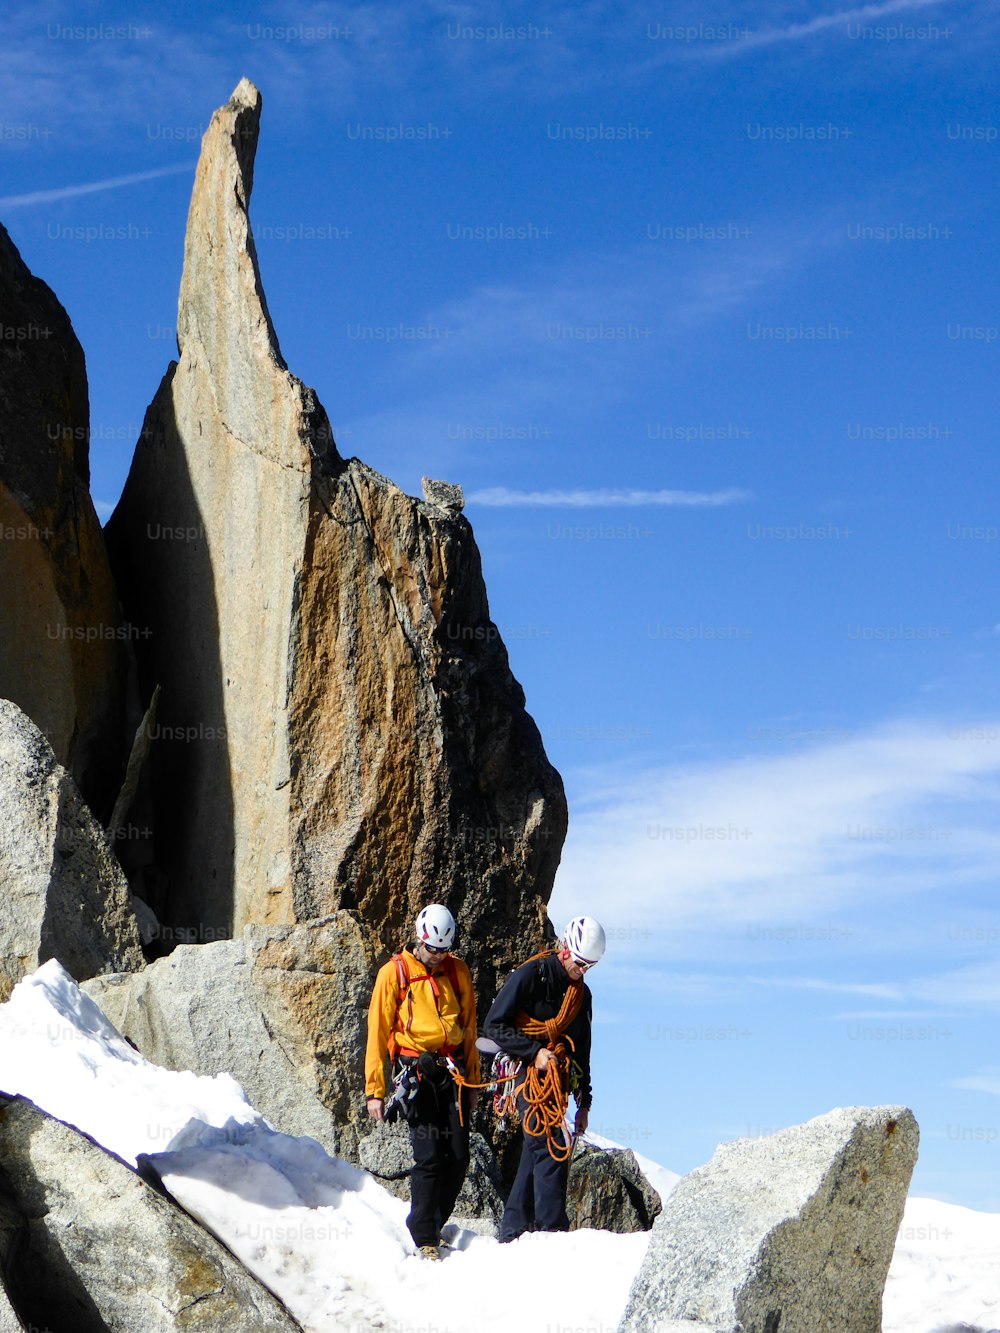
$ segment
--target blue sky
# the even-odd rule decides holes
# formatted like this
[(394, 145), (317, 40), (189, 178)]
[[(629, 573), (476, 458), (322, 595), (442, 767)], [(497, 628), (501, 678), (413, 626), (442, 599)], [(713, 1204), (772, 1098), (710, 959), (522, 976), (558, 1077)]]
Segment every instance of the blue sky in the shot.
[(469, 4), (271, 5), (247, 22), (182, 3), (168, 22), (151, 6), (45, 4), (4, 18), (0, 62), (0, 215), (29, 264), (66, 304), (87, 353), (91, 385), (93, 496), (106, 517), (120, 492), (144, 412), (171, 355), (188, 196), (201, 132), (243, 74), (265, 97), (252, 212), (267, 297), (289, 367), (320, 392), (344, 454), (356, 454), (415, 494), (424, 474), (464, 483), (495, 617), (571, 803), (571, 830), (551, 909), (556, 920), (590, 910), (608, 924), (612, 948), (593, 978), (597, 1012), (594, 1127), (681, 1172), (707, 1159), (719, 1139), (767, 1131), (848, 1103), (905, 1102), (915, 1109), (924, 1133), (914, 1192), (998, 1211), (1000, 944), (996, 820), (1000, 757), (997, 461), (998, 375), (996, 13), (988, 3), (507, 6), (501, 15)]

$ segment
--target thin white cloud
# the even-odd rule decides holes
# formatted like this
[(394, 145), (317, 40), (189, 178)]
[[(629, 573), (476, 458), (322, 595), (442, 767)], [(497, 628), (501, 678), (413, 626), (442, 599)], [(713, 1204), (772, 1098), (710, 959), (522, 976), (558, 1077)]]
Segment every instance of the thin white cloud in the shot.
[[(618, 778), (606, 769), (569, 775), (572, 818), (552, 905), (557, 917), (607, 904), (610, 924), (620, 929), (654, 928), (654, 942), (635, 945), (636, 954), (669, 948), (673, 957), (684, 955), (698, 938), (718, 956), (722, 933), (760, 922), (845, 922), (893, 937), (900, 902), (947, 888), (949, 897), (995, 885), (1000, 844), (994, 816), (1000, 773), (1000, 748), (979, 738), (998, 735), (996, 724), (976, 727), (926, 722), (896, 725), (796, 753), (745, 757), (720, 762), (659, 767)], [(924, 983), (910, 992), (923, 1002), (948, 1003), (957, 993), (985, 995), (990, 984), (986, 976), (968, 974)], [(666, 651), (686, 651), (686, 642), (654, 626)]]
[(0, 198), (0, 208), (10, 208), (49, 203), (126, 186), (171, 175), (193, 172), (196, 162), (189, 162), (77, 185), (73, 185)]
[(894, 1021), (924, 1018), (939, 1019), (955, 1015), (944, 1012), (937, 1008), (931, 1009), (916, 1009), (873, 1010), (862, 1010), (839, 1013), (832, 1016), (833, 1021), (839, 1022), (846, 1021)]
[(941, 974), (919, 979), (909, 984), (908, 991), (915, 998), (940, 1004), (962, 1004), (995, 1011), (1000, 1005), (1000, 972), (995, 958), (991, 957), (988, 961), (973, 964)]
[(900, 986), (888, 983), (832, 982), (825, 979), (809, 977), (788, 977), (775, 974), (765, 977), (753, 977), (748, 979), (753, 985), (836, 994), (860, 995), (871, 999), (879, 999), (889, 1002), (903, 999)]
[(875, 1019), (884, 1021), (915, 1017), (945, 1017), (957, 1007), (996, 1011), (1000, 1008), (1000, 977), (995, 959), (928, 976), (902, 978), (898, 981), (873, 983), (832, 981), (821, 978), (774, 975), (747, 979), (753, 984), (761, 987), (859, 995), (896, 1004), (923, 1002), (935, 1008), (872, 1011), (833, 1015), (837, 1019)]
[(554, 507), (567, 508), (669, 506), (692, 507), (718, 507), (750, 499), (750, 492), (735, 488), (714, 492), (700, 492), (669, 490), (618, 489), (521, 491), (505, 487), (492, 487), (472, 492), (467, 498), (468, 502), (491, 507)]
[(987, 1067), (975, 1075), (968, 1076), (953, 1080), (951, 1086), (958, 1088), (985, 1092), (1000, 1097), (1000, 1068), (992, 1067)]
[(781, 28), (766, 28), (754, 31), (738, 41), (719, 43), (713, 48), (705, 48), (704, 53), (716, 56), (737, 56), (751, 50), (783, 43), (806, 41), (816, 36), (838, 30), (846, 31), (848, 24), (862, 23), (866, 24), (892, 15), (941, 6), (941, 0), (886, 0), (885, 3), (865, 5), (819, 16), (804, 22), (793, 23)]

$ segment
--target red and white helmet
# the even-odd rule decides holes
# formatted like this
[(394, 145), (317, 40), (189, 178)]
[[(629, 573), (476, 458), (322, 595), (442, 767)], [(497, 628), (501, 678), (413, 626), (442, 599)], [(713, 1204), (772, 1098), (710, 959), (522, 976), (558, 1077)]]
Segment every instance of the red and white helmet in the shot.
[(416, 934), (418, 941), (439, 948), (450, 949), (454, 942), (456, 931), (456, 922), (450, 911), (441, 904), (430, 904), (422, 910), (416, 920)]
[(575, 961), (581, 966), (590, 967), (597, 963), (605, 953), (606, 945), (605, 931), (599, 922), (588, 916), (581, 916), (569, 921), (564, 933), (563, 943)]

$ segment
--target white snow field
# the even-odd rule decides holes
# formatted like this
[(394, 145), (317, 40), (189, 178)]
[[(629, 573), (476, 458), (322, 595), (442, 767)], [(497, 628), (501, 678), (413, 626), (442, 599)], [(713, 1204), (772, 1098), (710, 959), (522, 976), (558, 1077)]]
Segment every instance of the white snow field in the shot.
[[(407, 1208), (364, 1172), (328, 1155), (314, 1140), (278, 1134), (256, 1113), (233, 1078), (169, 1071), (152, 1064), (131, 1048), (56, 961), (51, 961), (23, 980), (0, 1010), (0, 1091), (26, 1097), (50, 1114), (80, 1129), (132, 1166), (147, 1153), (173, 1196), (220, 1238), (312, 1333), (340, 1330), (427, 1333), (501, 1333), (531, 1310), (531, 1326), (614, 1333), (645, 1251), (648, 1237), (583, 1230), (561, 1235), (528, 1235), (507, 1246), (460, 1229), (451, 1251), (440, 1265), (419, 1260), (403, 1223)], [(909, 1199), (887, 1287), (883, 1333), (932, 1333), (960, 1322), (991, 1331), (1000, 1321), (1000, 1217), (923, 1199)], [(653, 1184), (667, 1193), (677, 1175), (640, 1158)]]

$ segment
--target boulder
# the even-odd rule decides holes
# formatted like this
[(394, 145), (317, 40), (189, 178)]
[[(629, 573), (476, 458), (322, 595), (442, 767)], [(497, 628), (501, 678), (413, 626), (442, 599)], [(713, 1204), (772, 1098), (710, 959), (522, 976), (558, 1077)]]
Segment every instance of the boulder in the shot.
[(650, 1230), (662, 1207), (659, 1195), (645, 1178), (632, 1151), (627, 1149), (606, 1149), (586, 1144), (575, 1153), (571, 1164), (567, 1192), (567, 1209), (572, 1229), (589, 1228), (625, 1233)]
[[(0, 1287), (0, 1333), (25, 1333), (25, 1327), (17, 1315), (6, 1292)], [(26, 1332), (31, 1333), (30, 1329)]]
[(104, 836), (69, 773), (59, 765), (47, 740), (16, 704), (0, 698), (0, 883), (5, 888), (0, 904), (0, 999), (6, 999), (16, 981), (50, 958), (57, 958), (77, 981), (105, 972), (141, 969), (144, 961), (128, 886)]
[(24, 1222), (5, 1258), (6, 1285), (13, 1305), (32, 1327), (87, 1333), (125, 1333), (185, 1330), (194, 1333), (289, 1333), (302, 1327), (220, 1244), (171, 1201), (85, 1135), (42, 1112), (26, 1100), (4, 1100), (0, 1106), (0, 1199)]
[(476, 544), (456, 486), (428, 481), (425, 499), (412, 498), (361, 462), (340, 457), (324, 407), (285, 365), (266, 305), (248, 213), (261, 107), (258, 89), (244, 79), (205, 132), (190, 208), (177, 324), (179, 360), (171, 364), (149, 409), (122, 498), (106, 532), (127, 615), (152, 629), (136, 646), (143, 703), (163, 684), (150, 760), (161, 899), (148, 902), (164, 924), (200, 930), (202, 939), (240, 933), (246, 923), (292, 924), (354, 907), (389, 951), (406, 942), (416, 912), (429, 900), (446, 901), (458, 918), (486, 1000), (504, 971), (538, 948), (567, 822), (562, 781), (549, 763), (489, 611)]
[(675, 1187), (653, 1229), (649, 1249), (634, 1283), (620, 1329), (621, 1333), (643, 1333), (652, 1328), (673, 1328), (668, 1320), (699, 1321), (729, 1333), (880, 1333), (883, 1291), (917, 1151), (918, 1128), (911, 1111), (903, 1107), (842, 1108), (765, 1138), (737, 1140), (720, 1146), (711, 1162), (688, 1175)]
[(242, 1085), (255, 1108), (281, 1133), (316, 1138), (329, 1153), (357, 1162), (358, 1135), (369, 1132), (363, 1094), (363, 1061), (373, 950), (366, 933), (351, 913), (342, 911), (329, 918), (298, 926), (247, 926), (241, 940), (225, 940), (203, 945), (181, 945), (137, 974), (96, 978), (83, 987), (118, 1030), (148, 1059), (167, 1068), (209, 1075), (227, 1071)]
[(0, 626), (0, 695), (16, 702), (44, 732), (59, 762), (71, 771), (89, 804), (105, 819), (117, 788), (125, 745), (124, 704), (128, 640), (134, 628), (122, 625), (101, 529), (89, 492), (89, 402), (84, 356), (67, 314), (47, 285), (31, 274), (5, 229), (0, 225)]

